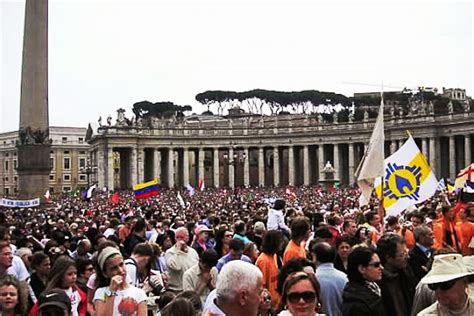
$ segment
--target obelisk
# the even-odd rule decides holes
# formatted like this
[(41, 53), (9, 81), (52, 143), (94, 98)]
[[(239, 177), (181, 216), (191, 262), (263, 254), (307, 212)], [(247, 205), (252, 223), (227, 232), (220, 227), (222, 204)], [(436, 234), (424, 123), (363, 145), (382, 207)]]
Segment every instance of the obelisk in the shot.
[(19, 140), (17, 145), (18, 153), (19, 197), (23, 199), (42, 197), (46, 190), (49, 189), (50, 155), (51, 143), (49, 137), (48, 98), (48, 0), (26, 0), (23, 49), (20, 108)]

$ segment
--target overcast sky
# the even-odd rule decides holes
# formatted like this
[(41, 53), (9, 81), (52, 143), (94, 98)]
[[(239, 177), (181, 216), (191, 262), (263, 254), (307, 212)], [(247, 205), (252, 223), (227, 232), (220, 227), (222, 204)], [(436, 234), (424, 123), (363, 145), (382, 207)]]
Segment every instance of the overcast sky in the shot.
[[(472, 7), (471, 1), (314, 1), (282, 0), (278, 1), (248, 0), (229, 1), (173, 0), (113, 0), (49, 0), (49, 105), (50, 125), (87, 127), (87, 123), (110, 114), (115, 118), (117, 109), (122, 106), (130, 118), (132, 104), (139, 101), (170, 101), (181, 105), (190, 104), (197, 113), (206, 109), (195, 101), (195, 95), (206, 90), (222, 90), (243, 91), (257, 88), (288, 91), (311, 89), (336, 92), (351, 96), (354, 92), (379, 91), (379, 87), (360, 84), (384, 84), (387, 90), (405, 87), (413, 88), (419, 86), (465, 88), (472, 97), (473, 52)], [(19, 116), (21, 61), (25, 0), (0, 0), (1, 23), (0, 132), (18, 129)]]

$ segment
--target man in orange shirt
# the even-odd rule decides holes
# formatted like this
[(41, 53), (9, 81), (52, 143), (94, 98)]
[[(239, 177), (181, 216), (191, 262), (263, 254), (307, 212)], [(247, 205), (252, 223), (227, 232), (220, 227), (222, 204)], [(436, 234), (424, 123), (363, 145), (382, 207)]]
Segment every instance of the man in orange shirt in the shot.
[(474, 223), (469, 222), (469, 218), (473, 212), (474, 208), (471, 204), (471, 206), (466, 206), (460, 213), (461, 223), (460, 228), (462, 236), (462, 255), (467, 256), (474, 255), (474, 248), (470, 248), (469, 245), (474, 236)]
[(441, 248), (450, 248), (459, 253), (461, 253), (462, 245), (462, 236), (459, 223), (455, 221), (455, 213), (454, 209), (449, 206), (443, 206), (441, 210), (442, 216), (436, 222), (433, 227), (434, 239), (435, 242), (433, 248), (437, 250)]
[(308, 238), (310, 233), (310, 224), (308, 218), (304, 217), (297, 217), (292, 221), (291, 228), (291, 239), (286, 248), (284, 252), (283, 259), (283, 264), (294, 258), (306, 258), (305, 242)]

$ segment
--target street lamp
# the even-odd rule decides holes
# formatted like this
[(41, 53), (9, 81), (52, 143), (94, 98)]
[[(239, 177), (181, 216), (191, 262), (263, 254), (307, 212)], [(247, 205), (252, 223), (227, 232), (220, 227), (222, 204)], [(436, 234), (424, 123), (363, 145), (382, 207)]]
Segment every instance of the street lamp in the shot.
[(247, 156), (245, 152), (241, 153), (234, 153), (232, 158), (229, 157), (228, 153), (224, 153), (223, 155), (224, 161), (227, 165), (243, 165), (245, 161), (247, 158)]
[(87, 178), (87, 186), (89, 189), (90, 185), (90, 175), (96, 173), (97, 168), (96, 166), (92, 166), (91, 163), (90, 158), (87, 158), (84, 166), (79, 169), (79, 170), (82, 174), (86, 174)]

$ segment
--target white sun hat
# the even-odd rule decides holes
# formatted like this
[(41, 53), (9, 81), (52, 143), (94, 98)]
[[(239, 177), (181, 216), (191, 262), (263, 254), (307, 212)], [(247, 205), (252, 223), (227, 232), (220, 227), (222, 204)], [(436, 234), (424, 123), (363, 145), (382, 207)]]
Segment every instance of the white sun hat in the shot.
[(421, 283), (425, 284), (429, 284), (440, 283), (449, 281), (467, 276), (473, 274), (472, 272), (469, 272), (460, 254), (444, 254), (440, 255), (436, 255), (432, 264), (432, 268), (425, 277), (421, 278)]

